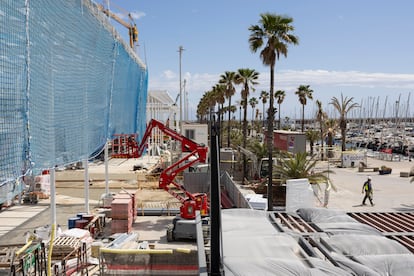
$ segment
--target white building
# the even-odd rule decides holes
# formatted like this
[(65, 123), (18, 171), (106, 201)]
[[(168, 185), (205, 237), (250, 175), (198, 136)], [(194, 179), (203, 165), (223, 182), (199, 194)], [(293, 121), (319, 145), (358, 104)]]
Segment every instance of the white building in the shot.
[(183, 130), (182, 133), (184, 136), (194, 141), (199, 144), (203, 144), (207, 146), (209, 146), (208, 141), (208, 125), (206, 124), (192, 123), (188, 123), (184, 122), (182, 125)]

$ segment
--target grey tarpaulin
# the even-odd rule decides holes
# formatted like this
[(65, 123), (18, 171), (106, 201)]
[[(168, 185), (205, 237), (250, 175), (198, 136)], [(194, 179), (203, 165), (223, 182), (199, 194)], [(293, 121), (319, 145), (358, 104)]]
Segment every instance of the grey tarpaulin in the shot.
[(347, 215), (345, 211), (339, 210), (334, 210), (322, 208), (302, 208), (297, 210), (297, 212), (301, 218), (308, 222), (312, 222), (318, 227), (325, 232), (332, 234), (350, 234), (354, 233), (365, 234), (369, 234), (380, 235), (379, 231), (372, 227), (358, 222), (354, 219)]
[(364, 275), (368, 276), (375, 275), (387, 275), (400, 276), (413, 275), (414, 267), (414, 255), (405, 247), (399, 243), (384, 236), (377, 230), (372, 227), (358, 222), (349, 216), (343, 211), (318, 208), (304, 208), (296, 211), (305, 221), (313, 223), (327, 235), (321, 236), (320, 241), (334, 251), (329, 253), (333, 259), (345, 270), (352, 273), (352, 275)]
[(348, 274), (339, 274), (340, 268), (336, 268), (328, 262), (323, 266), (320, 264), (313, 266), (306, 255), (301, 249), (296, 239), (292, 236), (288, 234), (279, 232), (271, 225), (267, 217), (266, 212), (257, 210), (245, 209), (228, 209), (222, 211), (223, 254), (223, 258), (225, 275), (280, 275), (287, 276), (291, 275), (300, 276), (304, 275), (315, 276), (338, 275), (350, 275)]
[(359, 235), (352, 234), (348, 235), (334, 235), (328, 238), (322, 238), (339, 253), (340, 253), (346, 256), (373, 255), (398, 254), (411, 254), (410, 251), (396, 241), (389, 239), (383, 236), (363, 235)]
[(341, 222), (357, 222), (356, 220), (347, 215), (344, 211), (340, 210), (320, 208), (301, 208), (297, 210), (297, 212), (305, 221), (310, 222), (318, 223)]

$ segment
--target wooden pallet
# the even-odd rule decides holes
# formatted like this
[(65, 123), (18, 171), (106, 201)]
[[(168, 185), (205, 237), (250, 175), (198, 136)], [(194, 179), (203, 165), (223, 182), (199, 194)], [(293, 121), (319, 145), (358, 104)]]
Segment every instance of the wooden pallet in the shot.
[(80, 248), (81, 244), (80, 239), (73, 237), (58, 237), (54, 240), (53, 244), (53, 248), (52, 257), (55, 256), (59, 257), (63, 255), (64, 256), (69, 255), (76, 250)]
[(14, 257), (15, 257), (15, 252), (19, 249), (16, 247), (12, 247), (10, 248), (4, 248), (0, 249), (0, 268), (6, 268), (10, 267), (11, 262), (18, 263), (18, 259), (17, 262)]

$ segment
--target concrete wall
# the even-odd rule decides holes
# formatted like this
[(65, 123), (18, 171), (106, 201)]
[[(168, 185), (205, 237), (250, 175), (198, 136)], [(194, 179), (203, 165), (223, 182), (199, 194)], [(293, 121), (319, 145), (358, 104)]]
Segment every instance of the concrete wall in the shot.
[[(187, 190), (191, 193), (210, 193), (210, 185), (211, 181), (210, 172), (192, 172), (190, 173), (184, 173), (184, 185)], [(223, 172), (220, 177), (220, 182), (221, 188), (225, 190), (228, 196), (238, 208), (250, 208), (248, 203), (244, 196), (239, 190), (237, 186), (227, 172)]]

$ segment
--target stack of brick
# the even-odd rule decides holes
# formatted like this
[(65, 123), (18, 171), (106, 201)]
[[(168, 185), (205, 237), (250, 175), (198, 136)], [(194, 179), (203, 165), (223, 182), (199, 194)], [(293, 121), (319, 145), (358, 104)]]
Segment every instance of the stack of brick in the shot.
[(132, 199), (131, 197), (126, 198), (118, 197), (113, 200), (111, 204), (111, 215), (112, 219), (111, 226), (111, 233), (130, 233), (132, 229), (132, 225), (134, 220), (133, 208)]
[(123, 197), (130, 196), (132, 200), (133, 215), (134, 219), (135, 220), (137, 216), (136, 196), (137, 191), (133, 190), (122, 190), (115, 196), (121, 196)]

